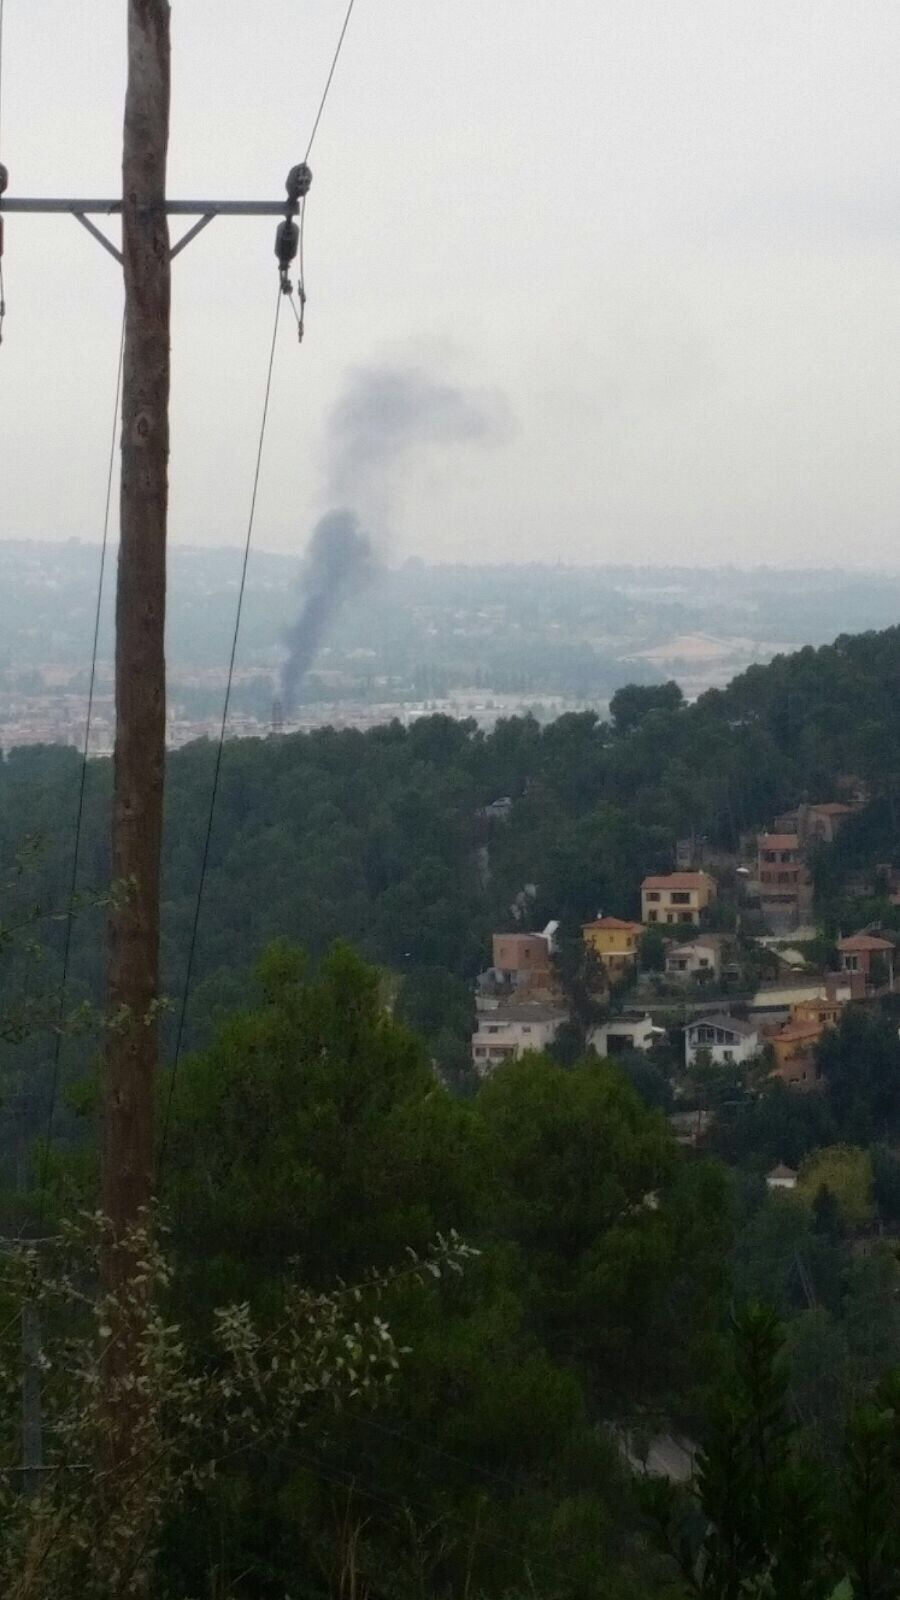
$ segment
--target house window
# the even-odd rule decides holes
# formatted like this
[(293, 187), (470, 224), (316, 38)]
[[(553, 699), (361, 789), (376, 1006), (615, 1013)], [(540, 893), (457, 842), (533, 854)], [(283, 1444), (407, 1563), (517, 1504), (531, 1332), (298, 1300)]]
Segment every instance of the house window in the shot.
[(666, 918), (667, 924), (671, 924), (676, 920), (672, 912), (668, 912)]
[(678, 914), (678, 921), (682, 923), (690, 923), (693, 915), (691, 911), (683, 911)]
[(530, 1025), (523, 1025), (522, 1030), (524, 1034), (530, 1034), (532, 1030)]
[(482, 1046), (477, 1046), (475, 1049), (475, 1054), (476, 1058), (484, 1058), (486, 1054), (486, 1048)]
[(660, 898), (660, 893), (657, 891), (647, 891), (647, 898), (649, 902), (659, 902)]
[(658, 912), (652, 909), (648, 914), (648, 921), (651, 923), (656, 923), (658, 920)]
[(691, 896), (689, 892), (681, 891), (673, 891), (670, 897), (672, 905), (690, 905)]
[(724, 1061), (729, 1062), (733, 1061), (733, 1051), (730, 1049), (723, 1049), (723, 1057)]
[(700, 957), (698, 961), (699, 968), (708, 968), (709, 964), (708, 959), (704, 957)]

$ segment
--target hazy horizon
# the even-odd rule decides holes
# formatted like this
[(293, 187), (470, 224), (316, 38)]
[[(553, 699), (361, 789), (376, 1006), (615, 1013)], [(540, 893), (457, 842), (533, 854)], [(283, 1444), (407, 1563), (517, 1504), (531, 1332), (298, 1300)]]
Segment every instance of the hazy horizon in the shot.
[[(647, 573), (733, 573), (743, 576), (780, 572), (787, 576), (835, 576), (850, 571), (854, 579), (886, 577), (900, 578), (900, 557), (894, 562), (870, 567), (856, 566), (849, 569), (841, 563), (791, 564), (772, 561), (747, 562), (714, 560), (676, 563), (648, 560), (639, 562), (607, 559), (569, 560), (551, 555), (522, 557), (486, 555), (480, 560), (477, 551), (465, 556), (434, 557), (412, 551), (390, 555), (384, 564), (388, 572), (410, 564), (421, 564), (430, 568), (461, 566), (474, 568), (547, 567), (556, 570), (611, 570)], [(95, 550), (100, 557), (100, 539), (74, 535), (22, 538), (13, 533), (3, 538), (4, 543), (29, 547), (56, 547), (72, 544)], [(212, 555), (233, 554), (240, 559), (241, 549), (237, 544), (213, 542), (197, 544), (182, 540), (172, 543), (172, 553), (206, 553)], [(253, 539), (250, 560), (255, 555), (302, 562), (305, 547), (301, 544), (295, 549), (277, 549)]]
[[(894, 571), (900, 508), (900, 335), (896, 305), (899, 11), (884, 4), (679, 0), (664, 9), (646, 0), (575, 1), (552, 17), (529, 0), (461, 1), (451, 12), (413, 0), (358, 0), (313, 157), (314, 179), (307, 220), (308, 337), (299, 351), (288, 315), (282, 325), (255, 538), (257, 548), (298, 556), (324, 509), (330, 417), (359, 371), (412, 370), (502, 418), (488, 439), (427, 443), (395, 473), (383, 521), (382, 557), (503, 565), (565, 558), (566, 564)], [(6, 217), (6, 321), (0, 360), (1, 538), (97, 538), (101, 523), (121, 302), (120, 271), (69, 218)], [(243, 538), (276, 281), (272, 219), (218, 220), (174, 263), (171, 543), (230, 548)], [(171, 195), (278, 198), (288, 167), (302, 155), (346, 0), (308, 0), (301, 19), (290, 0), (264, 0), (252, 11), (216, 0), (174, 0)], [(89, 17), (63, 0), (6, 0), (2, 150), (13, 195), (118, 193), (126, 10), (119, 0), (94, 0)]]

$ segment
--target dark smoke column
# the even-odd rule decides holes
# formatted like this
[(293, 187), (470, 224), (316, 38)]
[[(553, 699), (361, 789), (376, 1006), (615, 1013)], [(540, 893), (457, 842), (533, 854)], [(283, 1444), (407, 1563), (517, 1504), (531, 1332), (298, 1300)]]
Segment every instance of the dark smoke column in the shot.
[(337, 510), (324, 515), (314, 529), (305, 557), (301, 578), (302, 600), (300, 614), (285, 636), (288, 657), (282, 670), (282, 694), (286, 711), (292, 709), (298, 688), (318, 652), (330, 622), (345, 601), (368, 584), (376, 574), (378, 565), (369, 537), (363, 531), (356, 516), (348, 510)]

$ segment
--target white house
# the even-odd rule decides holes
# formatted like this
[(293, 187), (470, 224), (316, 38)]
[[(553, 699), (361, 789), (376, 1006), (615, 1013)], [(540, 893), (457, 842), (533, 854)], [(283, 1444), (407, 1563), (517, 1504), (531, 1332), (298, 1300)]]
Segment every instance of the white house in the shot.
[(756, 1026), (727, 1015), (720, 1014), (700, 1017), (689, 1023), (685, 1030), (685, 1059), (687, 1068), (692, 1066), (701, 1051), (708, 1053), (714, 1064), (720, 1066), (745, 1063), (759, 1052), (761, 1045), (760, 1035)]
[(528, 1052), (543, 1052), (554, 1041), (567, 1016), (564, 1010), (536, 1005), (502, 1006), (479, 1013), (476, 1029), (472, 1037), (472, 1059), (476, 1070), (482, 1077), (507, 1061), (519, 1059)]
[(627, 1048), (648, 1052), (660, 1037), (664, 1037), (666, 1030), (654, 1026), (650, 1015), (641, 1018), (618, 1016), (592, 1029), (588, 1036), (588, 1046), (600, 1056), (605, 1057)]
[(671, 948), (666, 957), (666, 977), (679, 983), (693, 981), (702, 976), (719, 978), (721, 966), (721, 956), (720, 945), (713, 935)]
[(798, 1175), (796, 1171), (784, 1164), (779, 1164), (767, 1174), (766, 1180), (767, 1186), (770, 1190), (786, 1190), (791, 1191), (796, 1188)]

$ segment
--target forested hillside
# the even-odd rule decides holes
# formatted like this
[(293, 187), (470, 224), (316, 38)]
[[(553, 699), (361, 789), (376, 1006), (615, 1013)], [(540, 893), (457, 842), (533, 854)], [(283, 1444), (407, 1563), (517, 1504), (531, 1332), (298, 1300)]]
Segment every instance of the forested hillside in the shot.
[[(869, 783), (875, 802), (863, 828), (880, 827), (888, 848), (900, 762), (900, 628), (782, 657), (685, 707), (654, 687), (619, 692), (610, 724), (589, 713), (566, 716), (543, 728), (529, 718), (509, 719), (489, 734), (442, 717), (362, 732), (331, 730), (225, 746), (188, 1020), (190, 1039), (201, 1039), (210, 1020), (241, 997), (245, 975), (261, 948), (274, 936), (288, 937), (318, 955), (337, 937), (347, 938), (368, 958), (404, 976), (429, 968), (466, 982), (485, 962), (490, 929), (509, 923), (511, 903), (527, 883), (538, 888), (532, 918), (635, 913), (641, 875), (671, 866), (676, 837), (693, 832), (727, 847), (796, 800), (830, 794), (841, 775), (855, 774)], [(8, 921), (32, 903), (57, 913), (68, 901), (80, 762), (72, 749), (17, 749), (0, 765), (0, 854), (8, 864), (30, 839), (29, 867), (5, 898)], [(166, 992), (176, 1000), (182, 987), (209, 809), (215, 750), (203, 742), (170, 756), (164, 860), (163, 941)], [(102, 892), (107, 882), (108, 763), (90, 764), (78, 889)], [(97, 994), (102, 972), (101, 919), (86, 912), (74, 927), (73, 993)], [(509, 822), (487, 823), (480, 809), (502, 795), (514, 800)], [(47, 978), (63, 930), (49, 923)]]
[[(654, 1067), (525, 1056), (464, 1097), (447, 1088), (466, 1049), (473, 979), (523, 894), (527, 921), (638, 914), (641, 876), (673, 865), (676, 838), (693, 832), (723, 850), (797, 800), (831, 794), (850, 775), (871, 795), (816, 865), (824, 916), (835, 915), (853, 867), (897, 859), (895, 788), (900, 767), (900, 628), (781, 659), (686, 707), (675, 685), (621, 689), (604, 724), (591, 714), (501, 723), (491, 735), (441, 717), (359, 733), (328, 731), (226, 745), (179, 1074), (169, 1066), (194, 918), (215, 751), (201, 743), (170, 757), (165, 850), (164, 946), (168, 1059), (161, 1080), (161, 1185), (176, 1270), (164, 1286), (166, 1312), (201, 1365), (214, 1361), (211, 1327), (260, 1328), (238, 1352), (258, 1391), (260, 1354), (282, 1335), (296, 1278), (309, 1324), (348, 1301), (334, 1404), (317, 1378), (291, 1424), (223, 1438), (211, 1419), (194, 1425), (180, 1490), (159, 1501), (153, 1592), (168, 1600), (209, 1592), (219, 1600), (519, 1600), (829, 1599), (848, 1576), (855, 1595), (892, 1600), (900, 1561), (893, 1509), (900, 1486), (900, 1265), (900, 1054), (890, 1002), (851, 1011), (820, 1045), (822, 1093), (806, 1097), (731, 1070), (687, 1084), (714, 1112), (706, 1149), (680, 1149), (660, 1109), (669, 1090)], [(72, 750), (15, 750), (0, 768), (4, 1214), (8, 1234), (95, 1205), (94, 1074), (103, 1031), (89, 1005), (102, 995), (104, 900), (109, 892), (107, 842), (108, 764), (90, 764), (66, 1009), (56, 1006), (81, 765)], [(643, 1460), (680, 1460), (701, 1445), (691, 1498), (630, 1470)], [(371, 1316), (398, 1361), (389, 1381), (356, 1382)], [(800, 1169), (796, 1196), (768, 1191), (763, 1174), (786, 1159)], [(69, 1592), (88, 1592), (83, 1539), (66, 1570)], [(467, 1247), (461, 1264), (421, 1266), (458, 1236)], [(0, 1339), (15, 1384), (13, 1300)], [(67, 1515), (66, 1472), (51, 1478), (56, 1516)], [(50, 1409), (63, 1407), (62, 1380), (46, 1387)], [(47, 1121), (57, 1066), (62, 1090)], [(3, 1439), (15, 1451), (13, 1410)]]

